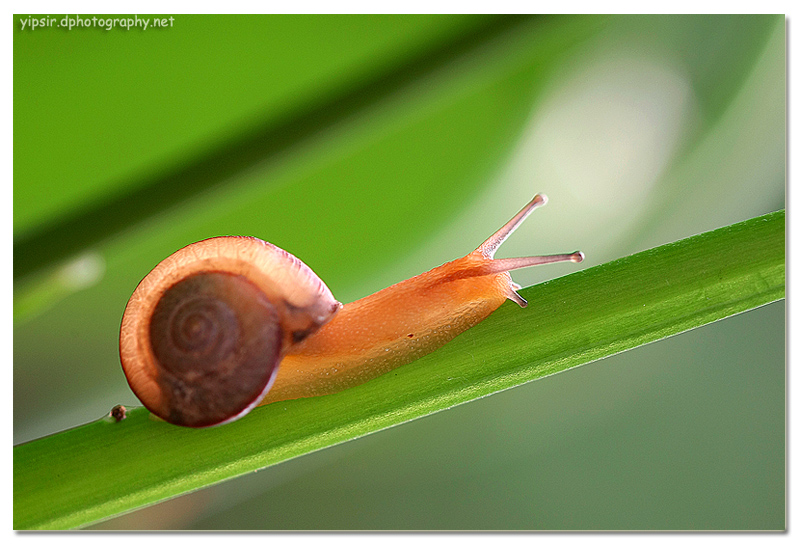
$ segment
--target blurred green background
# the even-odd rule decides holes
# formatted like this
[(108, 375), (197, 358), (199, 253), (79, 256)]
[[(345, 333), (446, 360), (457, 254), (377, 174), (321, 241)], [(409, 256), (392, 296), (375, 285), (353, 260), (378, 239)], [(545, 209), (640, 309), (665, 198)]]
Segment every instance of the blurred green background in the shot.
[[(136, 405), (118, 363), (117, 336), (122, 311), (137, 282), (159, 261), (183, 245), (212, 235), (241, 234), (262, 237), (297, 255), (318, 273), (341, 301), (348, 302), (469, 252), (539, 191), (551, 197), (505, 245), (498, 257), (584, 250), (587, 266), (785, 207), (785, 20), (783, 16), (618, 16), (610, 17), (376, 16), (174, 16), (173, 27), (163, 29), (21, 28), (22, 15), (14, 18), (14, 444), (100, 418), (116, 403)], [(783, 529), (785, 524), (785, 309), (783, 301), (662, 341), (101, 523), (99, 529)], [(576, 270), (571, 264), (514, 272), (514, 281), (526, 285)]]

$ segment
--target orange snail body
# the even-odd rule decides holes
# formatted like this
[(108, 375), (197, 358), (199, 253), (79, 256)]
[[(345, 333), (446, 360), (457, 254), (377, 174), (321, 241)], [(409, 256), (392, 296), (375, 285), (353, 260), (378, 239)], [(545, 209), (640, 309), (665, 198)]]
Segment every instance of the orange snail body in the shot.
[(127, 305), (121, 326), (120, 349), (122, 365), (131, 388), (147, 408), (160, 417), (175, 424), (196, 427), (216, 425), (239, 418), (256, 405), (297, 398), (331, 394), (365, 382), (435, 350), (488, 316), (508, 298), (525, 307), (508, 271), (547, 262), (582, 261), (582, 253), (493, 260), (496, 249), (534, 209), (547, 201), (539, 194), (527, 206), (476, 250), (461, 258), (404, 281), (342, 307), (319, 278), (299, 260), (279, 248), (255, 238), (217, 237), (189, 245), (166, 259), (142, 280)]

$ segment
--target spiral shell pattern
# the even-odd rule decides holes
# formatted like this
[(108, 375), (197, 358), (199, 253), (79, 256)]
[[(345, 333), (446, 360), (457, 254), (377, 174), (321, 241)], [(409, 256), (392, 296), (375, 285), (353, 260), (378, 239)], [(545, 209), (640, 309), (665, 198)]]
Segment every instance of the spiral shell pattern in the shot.
[[(158, 302), (150, 322), (152, 350), (159, 363), (158, 380), (167, 397), (165, 406), (170, 410), (165, 419), (178, 424), (196, 427), (212, 425), (240, 413), (259, 399), (261, 391), (272, 379), (278, 367), (282, 338), (276, 310), (259, 290), (245, 278), (221, 272), (211, 272), (190, 276), (171, 287)], [(252, 388), (251, 384), (264, 384), (261, 388)]]
[(296, 257), (262, 240), (246, 237), (218, 237), (191, 244), (165, 259), (142, 280), (129, 301), (123, 316), (120, 334), (120, 356), (125, 375), (135, 394), (150, 411), (169, 422), (190, 427), (205, 427), (229, 422), (245, 414), (260, 401), (270, 387), (286, 350), (328, 322), (341, 306), (322, 281)]

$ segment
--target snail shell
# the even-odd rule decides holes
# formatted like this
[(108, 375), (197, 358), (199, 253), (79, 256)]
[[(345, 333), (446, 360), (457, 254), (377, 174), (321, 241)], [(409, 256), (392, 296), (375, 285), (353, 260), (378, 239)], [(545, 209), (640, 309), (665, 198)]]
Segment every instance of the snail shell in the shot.
[(253, 237), (216, 237), (186, 246), (158, 264), (140, 283), (126, 306), (121, 325), (120, 354), (125, 375), (135, 394), (151, 412), (173, 424), (195, 427), (205, 427), (229, 422), (248, 412), (268, 392), (286, 350), (328, 322), (341, 307), (322, 280), (300, 260), (276, 246)]

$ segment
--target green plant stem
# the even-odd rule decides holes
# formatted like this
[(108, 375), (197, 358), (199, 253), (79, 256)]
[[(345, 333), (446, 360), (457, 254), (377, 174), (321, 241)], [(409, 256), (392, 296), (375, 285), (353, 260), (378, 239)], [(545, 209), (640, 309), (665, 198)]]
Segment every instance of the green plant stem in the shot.
[(235, 423), (205, 430), (185, 429), (152, 419), (144, 408), (131, 409), (126, 420), (117, 423), (108, 418), (14, 447), (14, 529), (49, 529), (78, 527), (385, 428), (702, 325), (785, 297), (785, 211), (780, 211), (643, 252), (522, 290), (531, 305), (524, 311), (508, 303), (483, 322), (434, 353), (361, 386), (330, 396), (282, 402), (262, 407)]

